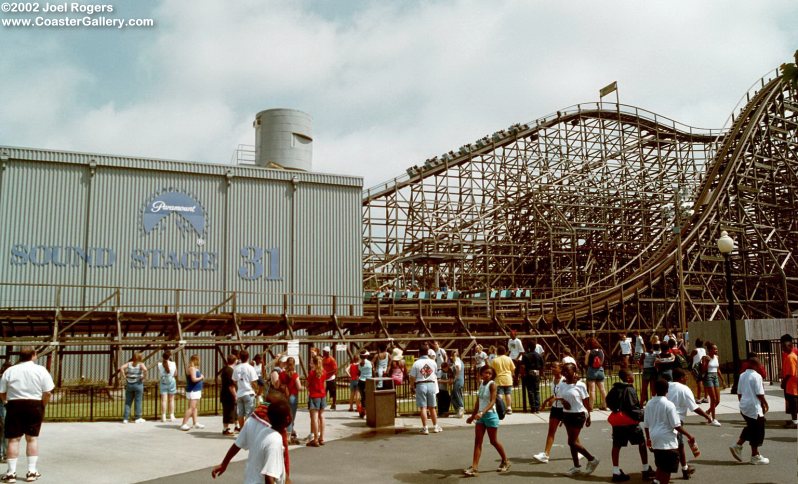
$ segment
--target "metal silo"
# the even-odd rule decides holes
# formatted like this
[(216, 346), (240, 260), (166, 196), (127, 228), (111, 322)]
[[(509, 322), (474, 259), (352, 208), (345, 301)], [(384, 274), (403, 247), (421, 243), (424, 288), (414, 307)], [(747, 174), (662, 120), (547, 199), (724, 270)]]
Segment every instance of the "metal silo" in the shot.
[(257, 113), (254, 125), (256, 132), (256, 165), (268, 168), (281, 168), (308, 171), (312, 170), (312, 119), (310, 115), (299, 110), (287, 109), (271, 109)]

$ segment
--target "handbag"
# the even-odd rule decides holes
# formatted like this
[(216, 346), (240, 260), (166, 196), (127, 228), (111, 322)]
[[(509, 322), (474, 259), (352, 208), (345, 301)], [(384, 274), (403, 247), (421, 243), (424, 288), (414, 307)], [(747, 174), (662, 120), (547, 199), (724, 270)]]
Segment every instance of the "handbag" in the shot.
[(612, 427), (619, 426), (634, 426), (640, 423), (623, 412), (617, 411), (610, 414), (607, 421)]

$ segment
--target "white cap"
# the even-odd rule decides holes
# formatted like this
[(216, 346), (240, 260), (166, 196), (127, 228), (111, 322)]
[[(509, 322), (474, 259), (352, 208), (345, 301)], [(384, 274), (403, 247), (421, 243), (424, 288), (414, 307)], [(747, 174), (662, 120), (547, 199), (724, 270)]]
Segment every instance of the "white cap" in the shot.
[(427, 356), (431, 358), (435, 358), (436, 357), (436, 353), (435, 350), (429, 348)]
[(326, 347), (323, 347), (322, 351), (328, 353), (330, 353), (331, 350), (329, 346), (324, 346)]

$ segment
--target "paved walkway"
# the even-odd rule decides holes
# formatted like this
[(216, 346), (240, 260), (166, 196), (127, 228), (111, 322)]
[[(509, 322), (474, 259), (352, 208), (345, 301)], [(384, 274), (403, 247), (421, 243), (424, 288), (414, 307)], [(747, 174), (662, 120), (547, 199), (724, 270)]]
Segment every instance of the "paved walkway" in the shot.
[[(212, 481), (209, 469), (220, 461), (234, 439), (221, 435), (220, 417), (201, 417), (206, 429), (181, 432), (176, 424), (149, 421), (143, 424), (99, 423), (45, 423), (40, 443), (42, 482), (93, 483), (126, 483), (148, 481), (200, 483)], [(327, 412), (326, 446), (318, 449), (292, 445), (293, 479), (294, 483), (313, 482), (354, 482), (368, 476), (396, 482), (428, 482), (432, 480), (460, 478), (460, 471), (469, 464), (474, 430), (461, 419), (452, 418), (440, 419), (445, 432), (427, 437), (417, 434), (419, 418), (398, 418), (393, 430), (375, 432), (352, 412)], [(569, 466), (563, 432), (558, 436), (554, 452), (560, 456), (542, 469), (531, 464), (530, 456), (543, 448), (548, 413), (534, 415), (517, 413), (507, 417), (500, 433), (514, 466), (506, 482), (513, 482), (512, 476), (545, 481), (550, 477), (562, 481), (562, 474)], [(793, 482), (796, 475), (796, 431), (777, 429), (783, 418), (784, 403), (777, 386), (767, 387), (773, 425), (769, 425), (763, 454), (778, 457), (766, 471), (774, 475), (767, 478), (757, 471), (761, 467), (745, 466), (729, 471), (730, 482)], [(741, 421), (735, 396), (724, 393), (718, 412), (723, 428), (692, 424), (690, 431), (698, 433), (703, 455), (697, 464), (711, 466), (706, 472), (716, 476), (729, 465), (728, 445), (738, 436)], [(608, 414), (597, 410), (593, 415), (594, 425), (585, 434), (586, 443), (603, 461), (597, 475), (582, 479), (608, 481), (611, 467), (609, 459), (609, 426), (604, 423)], [(241, 483), (243, 463), (231, 465), (227, 474), (215, 482)], [(622, 465), (628, 473), (639, 471), (639, 462), (635, 463), (632, 449), (622, 452)], [(297, 430), (300, 436), (309, 433), (309, 419), (306, 412), (299, 412)], [(489, 468), (494, 466), (495, 452), (486, 442), (483, 460)], [(246, 459), (246, 453), (242, 451), (236, 461)], [(25, 469), (25, 462), (22, 457), (18, 468)], [(482, 477), (497, 478), (498, 474), (490, 473)], [(782, 471), (787, 478), (779, 481)], [(701, 419), (690, 419), (691, 424)]]

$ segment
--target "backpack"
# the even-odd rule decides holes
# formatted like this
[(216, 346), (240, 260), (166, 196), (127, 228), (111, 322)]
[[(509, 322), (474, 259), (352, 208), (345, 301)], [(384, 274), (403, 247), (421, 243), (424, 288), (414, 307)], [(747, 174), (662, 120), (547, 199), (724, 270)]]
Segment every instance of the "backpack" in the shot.
[(593, 358), (591, 364), (591, 368), (595, 369), (599, 369), (602, 368), (603, 358), (603, 353), (599, 350), (595, 350), (593, 353)]
[(690, 365), (684, 355), (680, 354), (676, 354), (675, 357), (677, 367), (685, 370), (690, 369)]
[(498, 393), (495, 402), (495, 408), (498, 416), (500, 420), (504, 420), (506, 413), (506, 405), (502, 397)]

